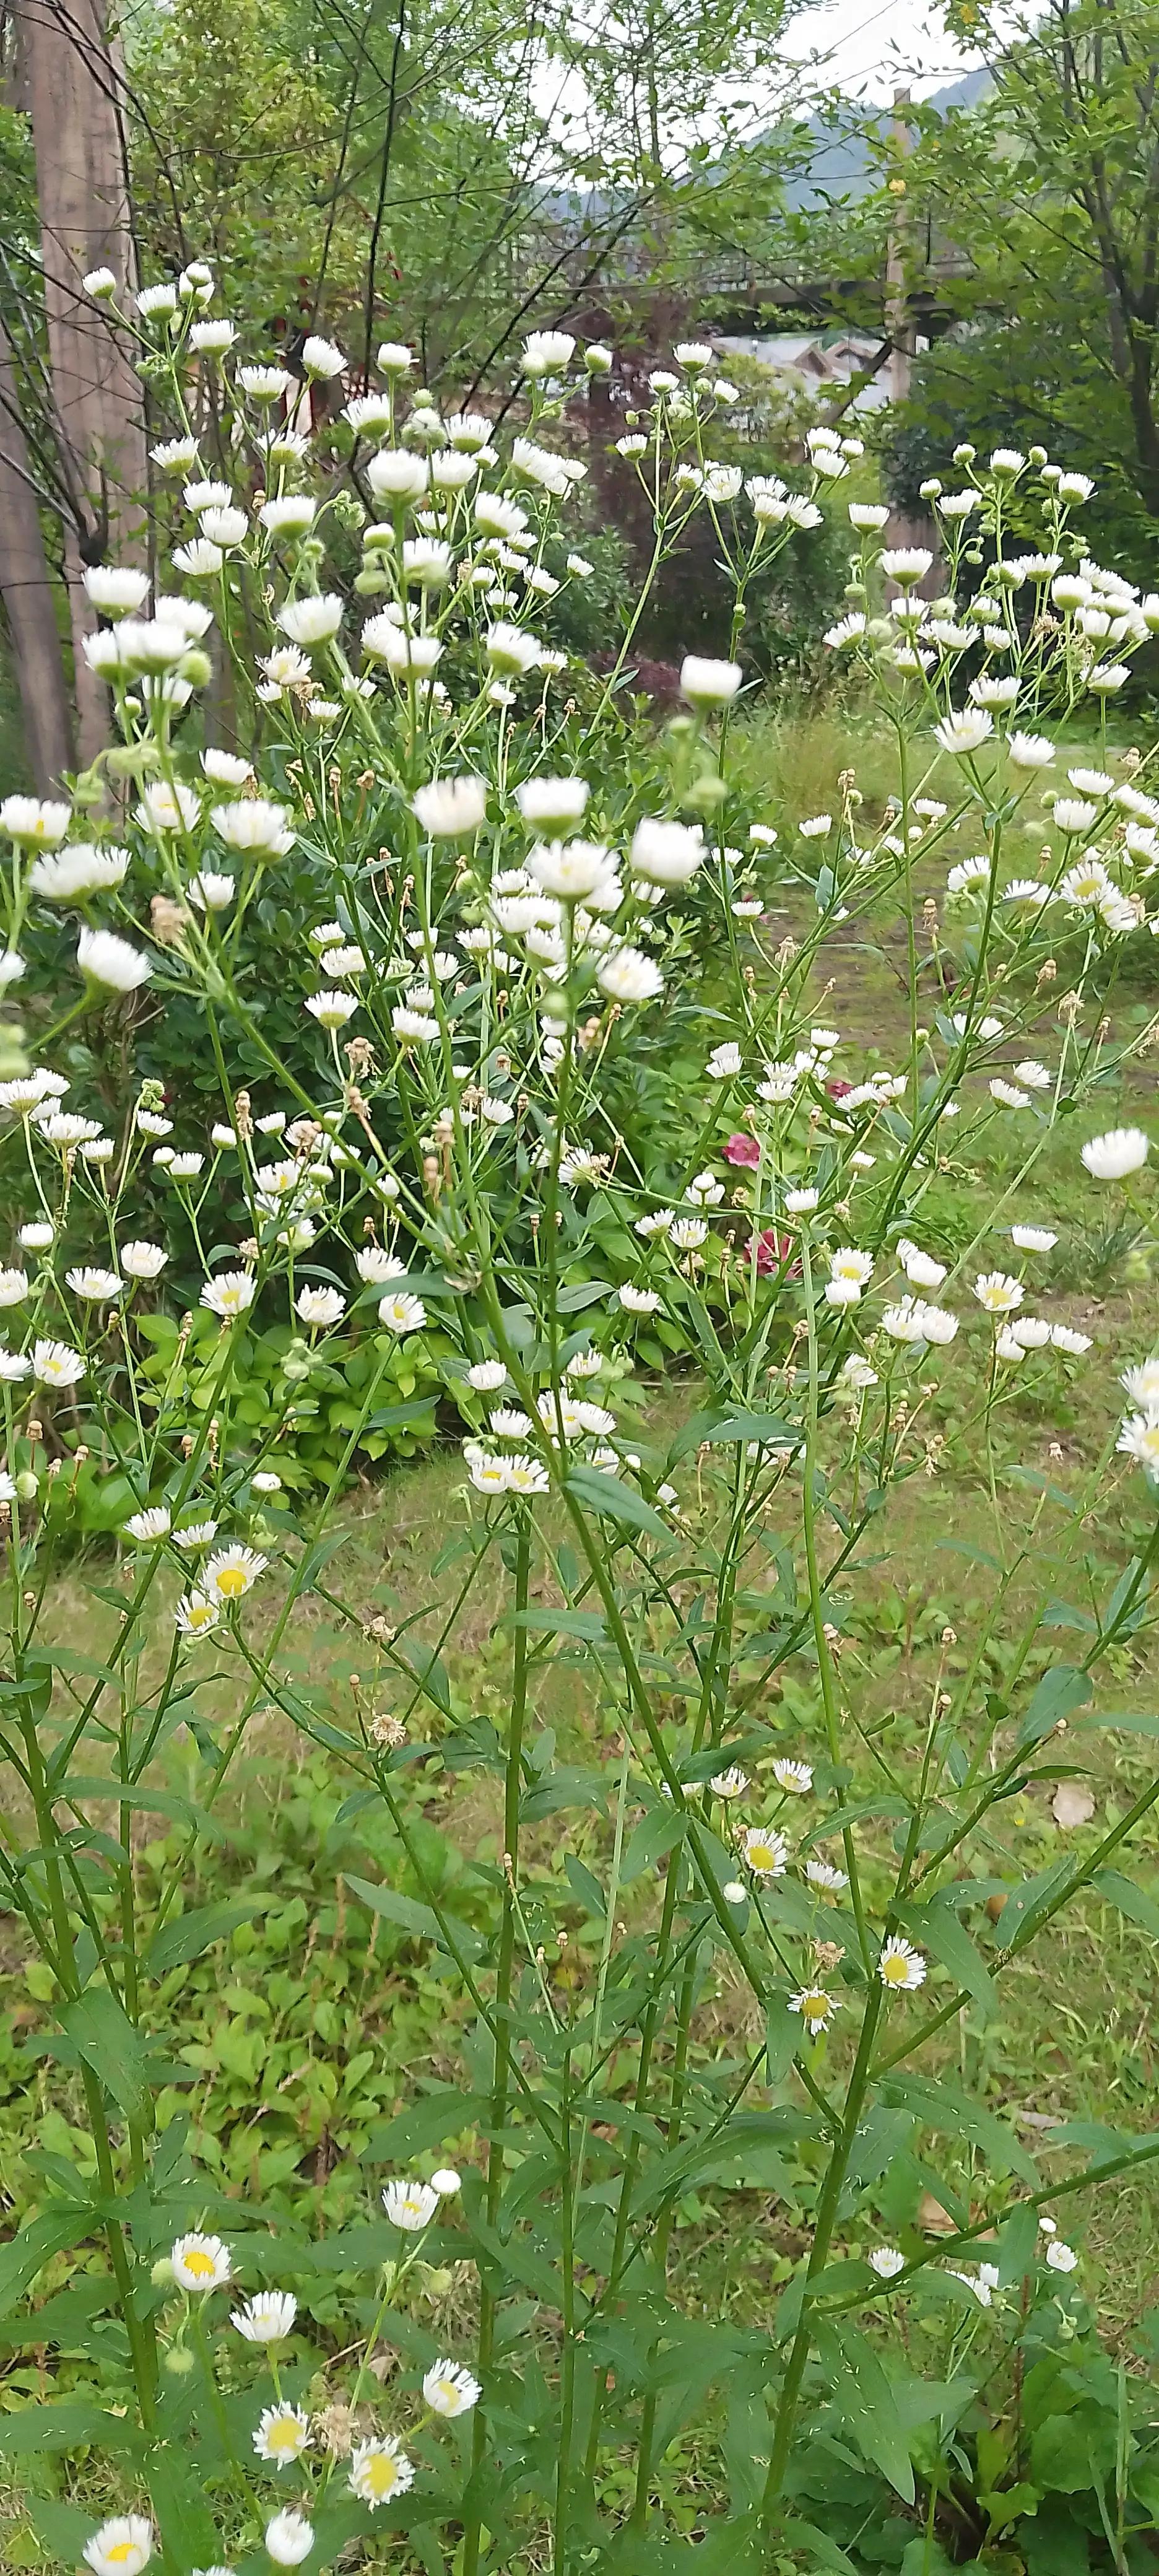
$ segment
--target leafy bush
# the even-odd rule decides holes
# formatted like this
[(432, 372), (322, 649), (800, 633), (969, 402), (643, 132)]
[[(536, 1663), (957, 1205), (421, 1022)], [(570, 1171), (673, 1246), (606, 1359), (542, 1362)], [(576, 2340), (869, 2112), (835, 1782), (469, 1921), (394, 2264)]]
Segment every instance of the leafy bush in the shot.
[[(1034, 1293), (1058, 1237), (1037, 1193), (1086, 1194), (1125, 1258), (1148, 1255), (1147, 1131), (1103, 1121), (1147, 1020), (1111, 1041), (1103, 1011), (1124, 944), (1146, 931), (1159, 803), (1107, 746), (1106, 707), (1157, 616), (1087, 557), (1080, 487), (998, 451), (942, 531), (955, 594), (977, 529), (999, 562), (990, 603), (919, 599), (927, 555), (880, 548), (882, 510), (851, 504), (846, 614), (825, 638), (897, 748), (893, 787), (830, 764), (825, 811), (767, 797), (737, 708), (748, 603), (773, 553), (819, 525), (857, 450), (814, 430), (799, 492), (705, 461), (725, 392), (693, 343), (620, 446), (654, 508), (656, 568), (703, 513), (733, 579), (728, 658), (685, 657), (676, 720), (642, 737), (618, 703), (650, 592), (627, 615), (617, 664), (579, 705), (536, 624), (581, 468), (562, 444), (569, 335), (528, 341), (526, 437), (406, 403), (407, 352), (380, 351), (384, 388), (347, 406), (379, 510), (361, 531), (362, 634), (325, 578), (327, 518), (349, 544), (352, 510), (308, 489), (306, 440), (276, 414), (284, 382), (238, 363), (195, 274), (143, 303), (147, 379), (183, 426), (158, 448), (182, 593), (153, 603), (131, 567), (89, 573), (119, 737), (100, 772), (132, 789), (113, 839), (84, 777), (75, 805), (7, 799), (9, 957), (75, 912), (78, 956), (40, 976), (39, 1064), (0, 1085), (14, 1242), (0, 1278), (8, 1628), (0, 1739), (12, 1786), (0, 1861), (53, 2128), (22, 2176), (23, 2223), (0, 2253), (0, 2316), (16, 2359), (0, 2440), (49, 2556), (104, 2576), (343, 2565), (391, 2544), (422, 2569), (667, 2567), (682, 2545), (738, 2570), (1027, 2563), (1038, 2545), (1121, 2576), (1153, 2516), (1153, 2428), (1095, 2343), (1074, 2219), (1100, 2185), (1135, 2186), (1159, 2151), (1130, 2068), (1109, 2124), (1065, 2117), (1066, 2051), (1032, 2132), (996, 2076), (1006, 1999), (1103, 1915), (1151, 1943), (1159, 1911), (1130, 1854), (1159, 1801), (1151, 1710), (1108, 1707), (1147, 1631), (1159, 1484), (1159, 1370), (1141, 1356), (1066, 1487), (1018, 1438), (1077, 1403), (1093, 1337)], [(336, 1504), (354, 1461), (427, 1432), (437, 1407), (456, 1461), (412, 1596), (365, 1577)], [(279, 1807), (289, 1732), (306, 1747), (277, 1824), (217, 1861), (247, 1747)], [(977, 1570), (970, 1636), (933, 1619), (926, 1570), (940, 1530)], [(75, 1520), (117, 1531), (115, 1576), (80, 1567), (66, 1614), (49, 1582)], [(216, 622), (244, 752), (197, 741)], [(1076, 1837), (1039, 1869), (1021, 1819), (1045, 1801)], [(1060, 794), (1054, 728), (1081, 712), (1097, 741)], [(896, 1609), (873, 1582), (891, 1518), (912, 1557)], [(350, 1908), (391, 1973), (392, 1989), (350, 1977)], [(204, 1025), (220, 1087), (212, 1104), (180, 1058)], [(477, 1813), (469, 1859), (442, 1828), (451, 1788)], [(868, 1034), (829, 1025), (853, 961)], [(755, 2207), (756, 2281), (735, 2263), (737, 2214)], [(970, 1533), (940, 1479), (948, 1454), (970, 1478)], [(683, 1404), (644, 1379), (695, 1357)], [(376, 2062), (393, 2004), (412, 2060)], [(324, 1618), (342, 1647), (325, 1682), (310, 1651)], [(680, 2227), (700, 2231), (679, 2296), (670, 2266)], [(1028, 584), (1057, 614), (1022, 621), (1010, 605)], [(151, 996), (155, 1077), (133, 1062)], [(334, 382), (343, 353), (318, 341), (305, 363)], [(378, 1567), (404, 1535), (383, 1512)]]

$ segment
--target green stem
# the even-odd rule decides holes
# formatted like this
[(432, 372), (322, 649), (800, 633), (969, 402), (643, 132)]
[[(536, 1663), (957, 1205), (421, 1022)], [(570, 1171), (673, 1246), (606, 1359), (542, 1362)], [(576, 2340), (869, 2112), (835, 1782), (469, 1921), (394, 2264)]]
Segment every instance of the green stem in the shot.
[[(524, 1726), (526, 1721), (529, 1635), (522, 1618), (528, 1606), (530, 1571), (530, 1522), (526, 1510), (520, 1510), (517, 1525), (515, 1576), (515, 1617), (510, 1712), (505, 1781), (503, 1840), (504, 1900), (497, 1959), (495, 2061), (490, 2113), (485, 2207), (488, 2229), (494, 2231), (502, 2198), (504, 2158), (501, 2136), (506, 2122), (510, 2080), (511, 2044), (510, 2015), (513, 1965), (517, 1925), (515, 1899), (517, 1882)], [(487, 2443), (487, 2392), (494, 2351), (497, 2297), (486, 2272), (481, 2281), (477, 2374), (483, 2393), (473, 2417), (471, 2483), (481, 2474)], [(477, 2576), (483, 2523), (476, 2504), (467, 2523), (463, 2543), (462, 2576)]]
[(760, 2515), (766, 2554), (769, 2550), (788, 2463), (812, 2337), (812, 2286), (825, 2267), (832, 2238), (841, 2193), (871, 2075), (873, 2046), (884, 2000), (884, 1990), (876, 1979), (867, 1997), (858, 2049), (847, 2092), (840, 2138), (832, 2150), (817, 2209), (812, 2246), (806, 2271), (800, 2316), (783, 2379)]

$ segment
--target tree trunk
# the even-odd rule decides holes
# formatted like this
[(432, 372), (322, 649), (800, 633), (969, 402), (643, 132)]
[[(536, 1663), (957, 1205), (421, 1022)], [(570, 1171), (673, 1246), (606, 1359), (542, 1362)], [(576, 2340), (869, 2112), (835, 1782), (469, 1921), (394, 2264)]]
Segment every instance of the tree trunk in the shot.
[(123, 296), (135, 290), (135, 263), (126, 189), (119, 50), (110, 42), (100, 0), (17, 0), (24, 94), (31, 117), (37, 172), (49, 352), (61, 467), (74, 499), (77, 531), (67, 570), (74, 645), (79, 757), (85, 765), (108, 737), (104, 690), (88, 686), (81, 642), (94, 623), (79, 579), (84, 563), (142, 558), (147, 467), (140, 382), (107, 313), (83, 293), (82, 279), (90, 269), (108, 266)]
[(21, 418), (18, 387), (8, 332), (0, 319), (0, 587), (11, 637), (28, 755), (38, 794), (48, 794), (72, 762), (70, 716), (55, 598), (40, 523), (34, 478)]

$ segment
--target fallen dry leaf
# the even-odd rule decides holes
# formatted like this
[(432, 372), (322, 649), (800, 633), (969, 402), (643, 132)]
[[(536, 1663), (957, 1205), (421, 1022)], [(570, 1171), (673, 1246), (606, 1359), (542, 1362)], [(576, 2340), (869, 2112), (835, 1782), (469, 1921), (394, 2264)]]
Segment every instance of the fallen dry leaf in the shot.
[(928, 2190), (921, 2196), (917, 2211), (917, 2226), (926, 2234), (950, 2236), (958, 2233), (956, 2222)]
[(1085, 1782), (1074, 1780), (1065, 1780), (1059, 1783), (1052, 1801), (1051, 1811), (1057, 1824), (1064, 1828), (1074, 1828), (1088, 1823), (1095, 1812), (1095, 1800), (1093, 1792)]

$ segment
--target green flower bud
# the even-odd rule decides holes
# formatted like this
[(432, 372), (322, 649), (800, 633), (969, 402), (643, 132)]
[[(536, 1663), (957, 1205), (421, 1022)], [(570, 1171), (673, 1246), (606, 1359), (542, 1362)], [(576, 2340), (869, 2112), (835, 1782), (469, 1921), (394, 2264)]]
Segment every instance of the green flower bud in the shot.
[(691, 783), (685, 794), (684, 803), (696, 811), (706, 813), (715, 811), (726, 801), (728, 793), (726, 782), (715, 773), (705, 772)]

